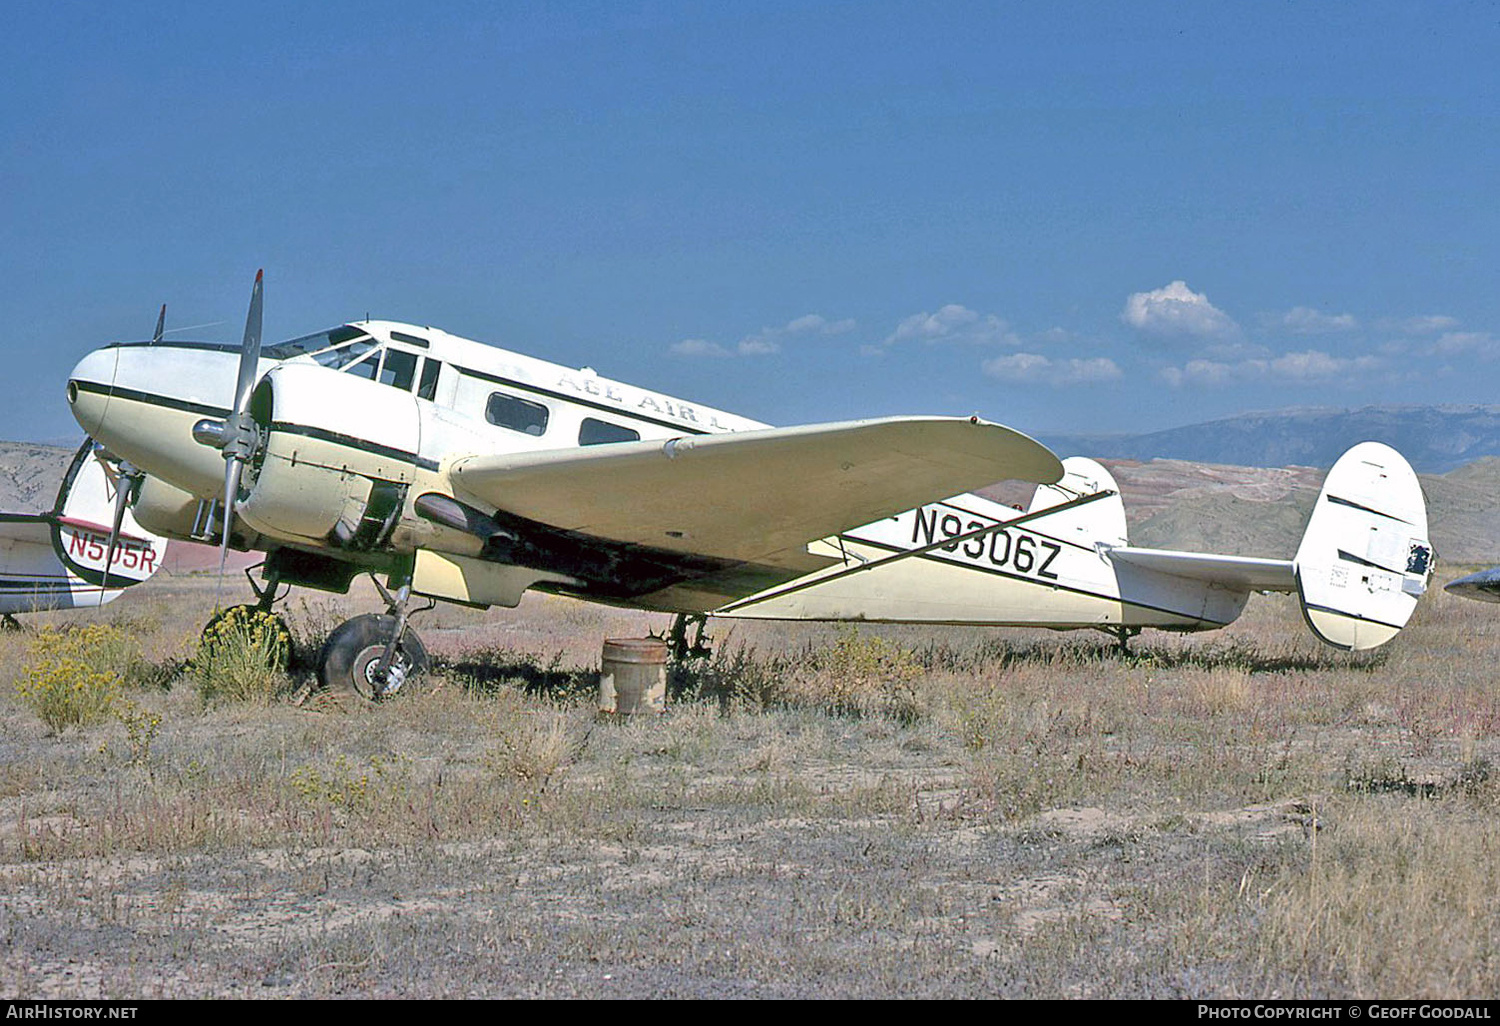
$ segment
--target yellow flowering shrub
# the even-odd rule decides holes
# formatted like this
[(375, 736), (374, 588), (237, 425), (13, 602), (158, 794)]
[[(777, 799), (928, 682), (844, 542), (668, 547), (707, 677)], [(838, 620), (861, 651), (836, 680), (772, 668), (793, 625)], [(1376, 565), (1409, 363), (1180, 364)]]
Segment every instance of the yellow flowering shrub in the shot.
[(285, 624), (274, 614), (248, 606), (237, 606), (227, 610), (212, 620), (205, 630), (197, 653), (189, 667), (189, 676), (205, 704), (223, 702), (269, 702), (285, 683), (284, 671), (290, 660), (291, 638)]
[(107, 663), (122, 648), (123, 631), (100, 623), (69, 630), (47, 627), (38, 632), (32, 643), (28, 661), (17, 676), (16, 689), (22, 699), (53, 732), (60, 732), (70, 726), (83, 726), (99, 722), (109, 717), (122, 689), (123, 671)]

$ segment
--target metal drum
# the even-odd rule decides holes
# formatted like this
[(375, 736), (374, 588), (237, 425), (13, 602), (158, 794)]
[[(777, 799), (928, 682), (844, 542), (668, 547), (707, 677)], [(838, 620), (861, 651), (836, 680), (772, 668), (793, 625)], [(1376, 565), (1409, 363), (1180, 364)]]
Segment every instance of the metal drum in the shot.
[(647, 712), (664, 713), (666, 698), (666, 670), (668, 647), (664, 641), (653, 638), (630, 638), (626, 639), (605, 639), (603, 646), (599, 692), (599, 708), (601, 712), (625, 716)]

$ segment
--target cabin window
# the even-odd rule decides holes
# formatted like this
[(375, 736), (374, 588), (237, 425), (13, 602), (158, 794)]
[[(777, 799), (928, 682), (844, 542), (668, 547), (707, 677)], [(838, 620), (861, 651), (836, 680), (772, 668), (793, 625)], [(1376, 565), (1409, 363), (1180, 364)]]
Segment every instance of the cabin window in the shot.
[(592, 418), (585, 418), (582, 422), (579, 435), (579, 445), (583, 446), (640, 440), (640, 434), (636, 430)]
[(439, 376), (442, 366), (441, 362), (428, 357), (425, 361), (417, 394), (419, 398), (433, 400), (436, 394)]
[(490, 423), (538, 437), (544, 433), (548, 421), (549, 411), (546, 406), (503, 393), (491, 393), (486, 408), (486, 418)]
[(404, 391), (410, 391), (415, 377), (416, 366), (418, 358), (416, 354), (396, 349), (387, 349), (379, 378), (380, 382)]
[(424, 349), (429, 348), (429, 341), (422, 337), (412, 335), (402, 332), (393, 330), (390, 334), (391, 340), (416, 346)]

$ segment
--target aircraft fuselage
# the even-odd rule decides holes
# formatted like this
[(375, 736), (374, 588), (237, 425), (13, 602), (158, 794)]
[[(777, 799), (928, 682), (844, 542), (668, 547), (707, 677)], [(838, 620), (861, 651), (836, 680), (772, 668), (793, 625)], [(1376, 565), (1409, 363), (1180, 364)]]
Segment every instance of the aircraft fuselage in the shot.
[[(415, 569), (418, 592), (484, 605), (514, 605), (529, 586), (663, 611), (704, 613), (811, 573), (824, 574), (1010, 515), (1009, 509), (974, 495), (953, 497), (810, 545), (806, 564), (793, 569), (718, 565), (521, 522), (461, 489), (448, 470), (455, 459), (472, 454), (516, 453), (762, 429), (768, 425), (730, 413), (423, 327), (369, 320), (263, 348), (250, 410), (260, 432), (257, 453), (246, 469), (230, 530), (232, 547), (270, 551), (291, 582), (340, 590), (355, 572)], [(1091, 532), (1041, 521), (895, 564), (853, 601), (843, 589), (816, 583), (748, 615), (1072, 627), (1152, 626), (1191, 630), (1219, 627), (1237, 617), (1249, 592), (1113, 565)], [(148, 474), (134, 511), (141, 524), (168, 537), (208, 542), (224, 529), (219, 502), (225, 456), (194, 433), (229, 415), (240, 349), (215, 343), (153, 342), (109, 345), (80, 360), (67, 387), (74, 416), (89, 435)]]

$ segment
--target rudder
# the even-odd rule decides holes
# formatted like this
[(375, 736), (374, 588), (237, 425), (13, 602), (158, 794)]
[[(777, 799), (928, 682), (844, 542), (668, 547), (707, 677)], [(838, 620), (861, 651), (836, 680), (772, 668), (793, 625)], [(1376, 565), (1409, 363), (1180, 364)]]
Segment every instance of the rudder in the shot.
[(71, 574), (99, 590), (99, 605), (110, 600), (123, 588), (149, 579), (160, 568), (166, 545), (166, 540), (140, 527), (128, 507), (123, 514), (119, 539), (112, 557), (108, 549), (117, 488), (131, 488), (131, 481), (87, 439), (75, 455), (59, 491), (53, 511), (47, 518), (52, 524), (55, 551)]
[(1311, 630), (1325, 643), (1351, 651), (1374, 648), (1393, 638), (1407, 623), (1420, 596), (1425, 593), (1433, 565), (1433, 551), (1428, 538), (1425, 500), (1415, 472), (1398, 451), (1380, 442), (1362, 442), (1349, 449), (1328, 473), (1295, 557), (1297, 586), (1304, 617)]

